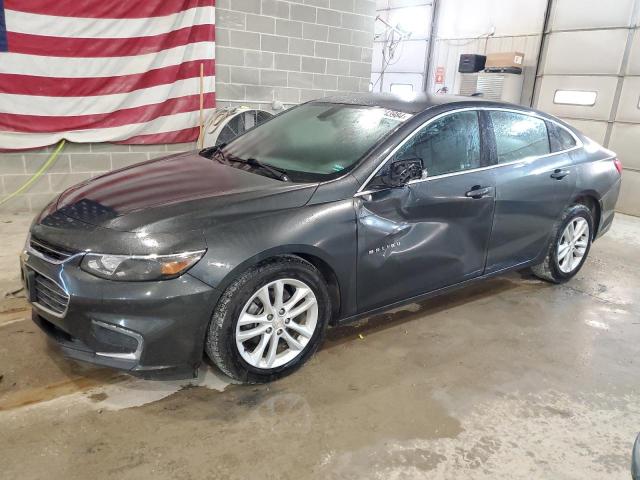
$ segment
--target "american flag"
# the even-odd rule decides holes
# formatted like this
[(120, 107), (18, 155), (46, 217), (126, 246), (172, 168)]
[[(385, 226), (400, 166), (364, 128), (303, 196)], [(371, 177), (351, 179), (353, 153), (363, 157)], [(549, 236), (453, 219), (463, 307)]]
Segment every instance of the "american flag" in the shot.
[(192, 141), (199, 135), (200, 71), (204, 68), (204, 108), (209, 109), (215, 106), (215, 42), (214, 38), (215, 0), (0, 0), (0, 149), (27, 149), (51, 145), (64, 138), (73, 142), (116, 142), (132, 144), (173, 143)]

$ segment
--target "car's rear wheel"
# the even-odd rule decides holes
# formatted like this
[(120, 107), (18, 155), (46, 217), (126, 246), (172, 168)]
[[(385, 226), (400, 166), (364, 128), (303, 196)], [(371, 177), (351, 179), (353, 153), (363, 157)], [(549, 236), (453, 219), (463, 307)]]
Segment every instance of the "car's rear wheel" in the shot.
[(533, 273), (540, 278), (555, 283), (562, 283), (567, 281), (577, 274), (584, 264), (590, 249), (593, 235), (593, 218), (590, 210), (581, 203), (570, 207), (565, 211), (561, 220), (557, 225), (544, 261), (532, 268)]
[(317, 349), (324, 334), (331, 310), (329, 295), (322, 276), (314, 266), (300, 258), (292, 256), (274, 258), (251, 269), (241, 275), (226, 289), (213, 314), (206, 340), (206, 352), (215, 364), (225, 373), (236, 380), (247, 383), (261, 383), (271, 381), (291, 373), (301, 366)]

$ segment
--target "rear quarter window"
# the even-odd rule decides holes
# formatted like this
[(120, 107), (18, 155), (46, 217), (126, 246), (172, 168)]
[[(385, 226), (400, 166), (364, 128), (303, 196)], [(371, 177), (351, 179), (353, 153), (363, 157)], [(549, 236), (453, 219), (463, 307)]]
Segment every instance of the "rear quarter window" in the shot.
[(496, 111), (490, 111), (489, 114), (492, 122), (495, 135), (498, 163), (505, 163), (545, 155), (551, 153), (550, 141), (546, 123), (544, 120), (532, 116), (512, 112)]
[(573, 136), (565, 129), (550, 122), (547, 122), (547, 126), (549, 133), (550, 145), (552, 153), (568, 150), (576, 146), (576, 142)]

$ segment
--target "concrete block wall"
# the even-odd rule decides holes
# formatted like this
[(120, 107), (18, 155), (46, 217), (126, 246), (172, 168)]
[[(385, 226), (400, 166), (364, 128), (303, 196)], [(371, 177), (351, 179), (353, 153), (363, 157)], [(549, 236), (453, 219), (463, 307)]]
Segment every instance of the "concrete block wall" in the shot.
[[(369, 91), (375, 12), (375, 0), (218, 0), (216, 7), (216, 94), (219, 107), (243, 105), (270, 110), (274, 99), (282, 102), (285, 107), (324, 96), (357, 91)], [(134, 146), (106, 144), (67, 144), (53, 167), (25, 192), (0, 205), (0, 213), (37, 212), (57, 194), (79, 182), (117, 168), (166, 155), (174, 151), (183, 151), (194, 148), (193, 144)], [(32, 151), (0, 154), (0, 201), (18, 189), (43, 165), (55, 147)]]
[(270, 110), (273, 100), (281, 101), (285, 107), (325, 96), (349, 92), (368, 91), (371, 73), (371, 64), (376, 6), (373, 0), (218, 0), (216, 6), (217, 29), (216, 34), (216, 97), (220, 106), (236, 106), (241, 104)]
[[(53, 165), (24, 193), (16, 196), (0, 206), (0, 213), (36, 212), (43, 208), (54, 196), (77, 183), (113, 170), (151, 159), (195, 148), (195, 144), (153, 145), (130, 146), (100, 143), (96, 144), (77, 144), (67, 143)], [(54, 146), (38, 150), (13, 153), (0, 153), (0, 200), (15, 192), (33, 176), (47, 160), (56, 147)]]

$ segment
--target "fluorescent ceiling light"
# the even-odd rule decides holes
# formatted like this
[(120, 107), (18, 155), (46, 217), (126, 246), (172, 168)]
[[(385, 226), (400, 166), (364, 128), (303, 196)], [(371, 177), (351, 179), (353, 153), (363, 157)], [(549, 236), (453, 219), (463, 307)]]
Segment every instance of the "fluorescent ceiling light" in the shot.
[(554, 97), (554, 104), (561, 104), (585, 106), (592, 106), (595, 104), (597, 96), (597, 92), (593, 91), (564, 90), (563, 90), (556, 90)]

